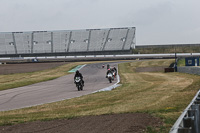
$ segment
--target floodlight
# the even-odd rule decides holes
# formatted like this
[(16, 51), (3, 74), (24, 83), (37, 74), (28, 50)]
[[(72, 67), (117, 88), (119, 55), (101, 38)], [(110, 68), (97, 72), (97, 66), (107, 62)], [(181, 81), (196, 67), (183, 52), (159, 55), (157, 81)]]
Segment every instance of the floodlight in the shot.
[(33, 41), (34, 46), (35, 45), (39, 43), (37, 41)]
[(85, 43), (89, 43), (89, 40), (87, 39), (84, 40)]
[(112, 40), (112, 38), (108, 38), (107, 42), (111, 42)]
[(13, 46), (14, 44), (14, 42), (9, 42), (9, 45)]
[(71, 44), (75, 42), (75, 40), (71, 40), (70, 42)]
[(124, 37), (120, 39), (122, 40), (120, 41), (125, 42), (126, 40), (126, 38)]
[(45, 43), (49, 44), (52, 44), (52, 41), (50, 40)]

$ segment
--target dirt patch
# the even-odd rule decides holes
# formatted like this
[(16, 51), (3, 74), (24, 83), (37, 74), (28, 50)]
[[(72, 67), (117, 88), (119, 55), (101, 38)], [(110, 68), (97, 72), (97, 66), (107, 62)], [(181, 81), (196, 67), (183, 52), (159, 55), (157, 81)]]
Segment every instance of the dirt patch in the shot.
[(53, 62), (49, 63), (29, 63), (13, 64), (4, 64), (0, 65), (0, 74), (7, 74), (22, 73), (31, 72), (44, 70), (57, 67), (68, 63), (66, 62)]
[(0, 132), (3, 133), (31, 133), (35, 132), (40, 133), (53, 133), (57, 132), (62, 133), (111, 133), (141, 133), (145, 131), (147, 127), (147, 126), (154, 127), (158, 127), (162, 125), (162, 123), (160, 119), (151, 116), (147, 114), (137, 113), (133, 113), (135, 114), (122, 114), (94, 116), (90, 116), (71, 119), (67, 120), (65, 119), (61, 120), (43, 121), (38, 121), (21, 124), (14, 125), (12, 126), (1, 126), (0, 128)]
[(158, 67), (140, 67), (136, 68), (136, 70), (134, 71), (139, 72), (164, 72), (164, 69), (168, 67), (166, 66), (162, 66)]

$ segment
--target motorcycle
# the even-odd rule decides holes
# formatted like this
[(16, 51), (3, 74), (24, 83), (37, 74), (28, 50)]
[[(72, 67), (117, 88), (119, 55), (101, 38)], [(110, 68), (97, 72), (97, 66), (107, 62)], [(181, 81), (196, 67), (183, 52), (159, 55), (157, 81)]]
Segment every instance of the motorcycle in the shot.
[(110, 83), (112, 83), (112, 80), (114, 80), (113, 74), (112, 73), (108, 73), (107, 77)]
[(80, 77), (76, 77), (75, 80), (76, 88), (77, 86), (78, 91), (83, 90), (83, 84)]
[(116, 76), (116, 72), (115, 71), (111, 71), (113, 72), (113, 76), (115, 79)]

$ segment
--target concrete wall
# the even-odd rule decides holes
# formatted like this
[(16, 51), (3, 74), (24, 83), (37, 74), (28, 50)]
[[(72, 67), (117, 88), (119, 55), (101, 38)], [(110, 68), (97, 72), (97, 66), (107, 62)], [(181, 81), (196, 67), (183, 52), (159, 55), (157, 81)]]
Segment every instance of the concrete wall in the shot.
[(178, 67), (177, 70), (179, 72), (184, 73), (193, 74), (200, 75), (200, 67), (186, 66), (182, 67)]

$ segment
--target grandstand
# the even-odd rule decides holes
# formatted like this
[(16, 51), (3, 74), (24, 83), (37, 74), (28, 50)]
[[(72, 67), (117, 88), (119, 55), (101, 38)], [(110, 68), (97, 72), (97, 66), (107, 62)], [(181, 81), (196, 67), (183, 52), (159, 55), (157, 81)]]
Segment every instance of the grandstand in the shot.
[(4, 32), (0, 33), (0, 57), (12, 57), (41, 56), (64, 55), (66, 56), (71, 55), (77, 55), (77, 53), (80, 55), (96, 55), (101, 54), (99, 55), (106, 54), (126, 54), (131, 52), (132, 46), (135, 46), (135, 27), (127, 27), (125, 28), (116, 28), (96, 29), (74, 30), (52, 31), (41, 31), (19, 32)]

